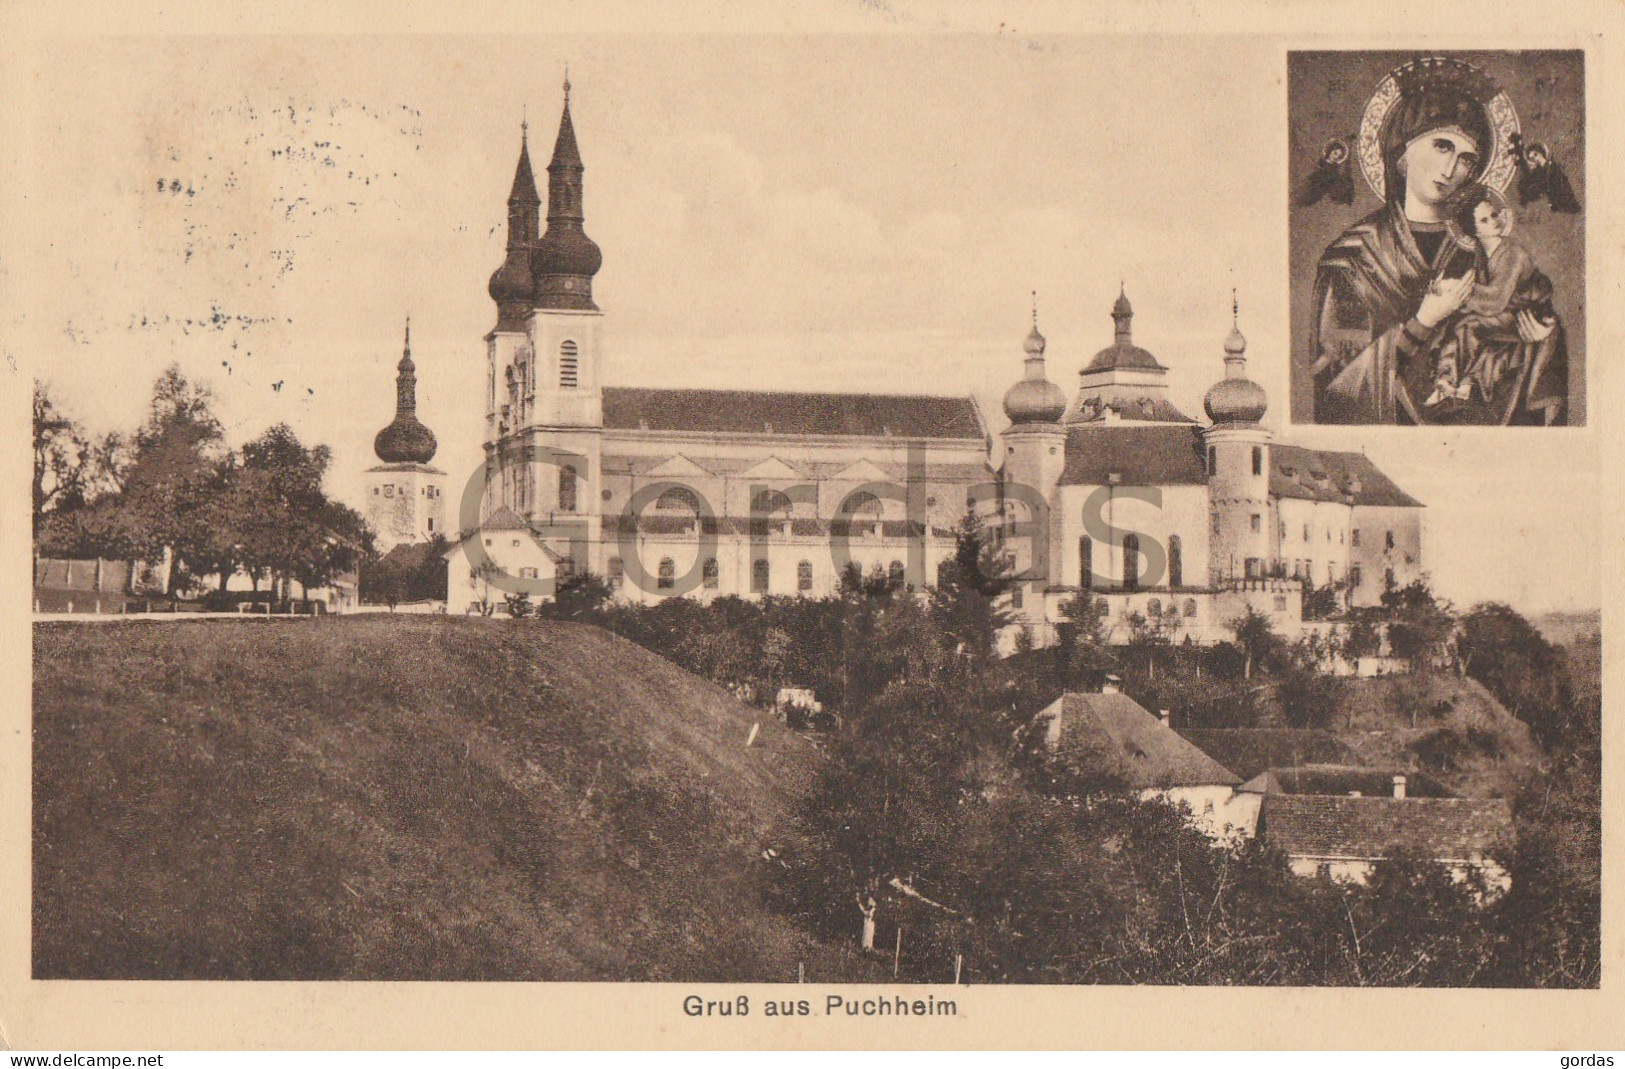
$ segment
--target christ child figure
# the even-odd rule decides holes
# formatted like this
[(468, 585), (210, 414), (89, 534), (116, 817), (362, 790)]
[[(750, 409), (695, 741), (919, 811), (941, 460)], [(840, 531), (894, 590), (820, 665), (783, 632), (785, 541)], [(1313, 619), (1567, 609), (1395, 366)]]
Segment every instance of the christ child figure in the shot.
[(1463, 191), (1450, 218), (1449, 231), (1459, 247), (1471, 256), (1475, 285), (1449, 326), (1450, 334), (1439, 350), (1434, 391), (1423, 404), (1433, 406), (1448, 400), (1492, 399), (1502, 376), (1515, 361), (1520, 341), (1519, 313), (1529, 313), (1543, 323), (1554, 323), (1551, 280), (1537, 268), (1530, 250), (1508, 237), (1515, 221), (1512, 209), (1494, 188), (1474, 184)]

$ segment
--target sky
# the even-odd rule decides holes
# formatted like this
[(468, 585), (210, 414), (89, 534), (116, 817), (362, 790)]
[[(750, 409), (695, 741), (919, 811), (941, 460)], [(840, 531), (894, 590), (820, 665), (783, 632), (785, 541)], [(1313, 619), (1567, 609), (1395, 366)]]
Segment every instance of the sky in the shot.
[(234, 444), (281, 420), (335, 452), (329, 491), (357, 504), (375, 433), (391, 420), (404, 319), (410, 314), (421, 416), (441, 440), (436, 462), (459, 482), (477, 470), (483, 426), (484, 340), (496, 317), (485, 283), (503, 258), (505, 210), (524, 117), (540, 179), (557, 127), (566, 64), (585, 173), (586, 229), (605, 252), (594, 295), (604, 312), (605, 378), (610, 384), (974, 394), (997, 432), (1003, 391), (1018, 378), (1035, 289), (1051, 378), (1073, 393), (1078, 369), (1111, 340), (1110, 306), (1122, 284), (1135, 306), (1135, 340), (1167, 364), (1174, 401), (1193, 416), (1219, 375), (1235, 289), (1253, 377), (1269, 390), (1278, 439), (1321, 448), (1362, 450), (1426, 505), (1427, 564), (1438, 592), (1460, 604), (1500, 598), (1529, 611), (1592, 608), (1600, 603), (1600, 448), (1594, 432), (1288, 426), (1285, 44), (1267, 39), (992, 35), (613, 35), (593, 37), (73, 38), (33, 53), (18, 154), (22, 229), (7, 267), (6, 355), (29, 362), (65, 407), (93, 430), (132, 429), (142, 418), (153, 380), (170, 361), (212, 388)]

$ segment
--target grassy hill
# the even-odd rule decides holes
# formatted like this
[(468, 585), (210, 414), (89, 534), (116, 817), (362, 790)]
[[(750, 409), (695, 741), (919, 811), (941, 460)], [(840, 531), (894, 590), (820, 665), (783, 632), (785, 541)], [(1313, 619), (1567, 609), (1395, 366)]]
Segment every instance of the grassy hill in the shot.
[(790, 980), (805, 960), (809, 979), (859, 978), (864, 968), (844, 950), (819, 946), (759, 904), (771, 846), (819, 760), (812, 746), (767, 717), (754, 746), (744, 746), (757, 713), (659, 657), (593, 627), (526, 621), (380, 616), (316, 620), (36, 626), (34, 644), (34, 976), (41, 978), (234, 978)]
[(1464, 797), (1512, 797), (1521, 779), (1540, 763), (1541, 753), (1526, 725), (1517, 720), (1478, 681), (1448, 673), (1419, 673), (1337, 681), (1334, 718), (1329, 725), (1359, 765), (1388, 768), (1416, 767), (1428, 772), (1454, 793)]

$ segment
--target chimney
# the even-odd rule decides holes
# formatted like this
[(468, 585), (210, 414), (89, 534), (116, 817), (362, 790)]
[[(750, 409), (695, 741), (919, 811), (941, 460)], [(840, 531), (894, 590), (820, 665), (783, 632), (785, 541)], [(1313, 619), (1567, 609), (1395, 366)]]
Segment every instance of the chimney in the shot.
[(1393, 797), (1396, 799), (1405, 799), (1407, 796), (1407, 777), (1401, 773), (1396, 773), (1393, 777)]
[(1164, 725), (1170, 725), (1171, 719), (1170, 710), (1166, 709), (1161, 709), (1159, 712), (1159, 718)]
[(1120, 682), (1119, 677), (1109, 674), (1104, 677), (1101, 687), (1101, 693), (1120, 693)]

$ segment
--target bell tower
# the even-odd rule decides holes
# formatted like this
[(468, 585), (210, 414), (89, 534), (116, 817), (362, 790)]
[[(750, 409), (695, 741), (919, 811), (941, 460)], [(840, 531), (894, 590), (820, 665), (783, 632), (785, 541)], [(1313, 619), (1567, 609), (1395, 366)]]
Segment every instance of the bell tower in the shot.
[[(593, 300), (592, 285), (603, 255), (584, 229), (584, 169), (571, 113), (570, 84), (566, 78), (561, 119), (549, 164), (545, 231), (528, 149), (528, 126), (523, 126), (521, 150), (508, 205), (508, 241), (505, 261), (492, 277), (489, 291), (498, 308), (498, 323), (487, 337), (488, 356), (486, 513), (506, 506), (538, 526), (563, 525), (575, 531), (591, 528), (590, 540), (596, 547), (601, 476), (602, 391), (600, 377), (602, 312)], [(584, 551), (576, 534), (552, 547), (582, 567), (598, 568), (598, 550)]]
[(1266, 392), (1246, 376), (1246, 340), (1239, 330), (1239, 307), (1233, 299), (1233, 327), (1224, 344), (1226, 375), (1208, 391), (1203, 405), (1212, 423), (1204, 432), (1210, 503), (1210, 581), (1217, 586), (1236, 579), (1262, 578), (1276, 555), (1275, 525), (1269, 505), (1271, 431), (1259, 424), (1268, 407)]

